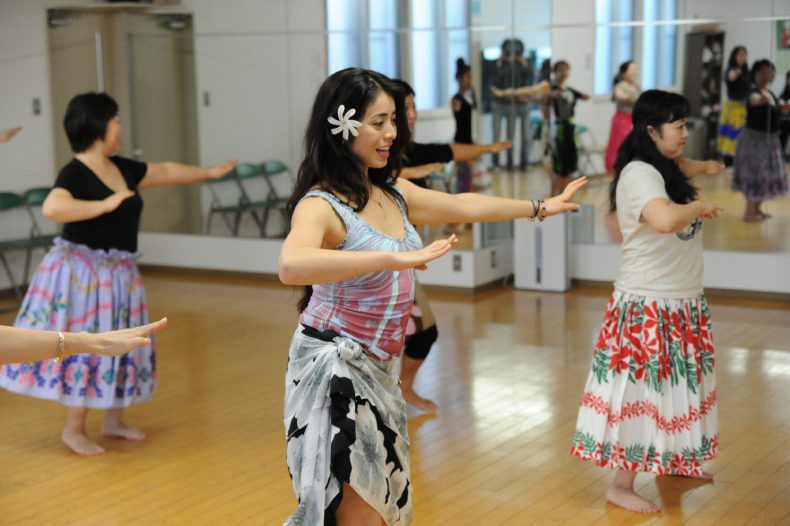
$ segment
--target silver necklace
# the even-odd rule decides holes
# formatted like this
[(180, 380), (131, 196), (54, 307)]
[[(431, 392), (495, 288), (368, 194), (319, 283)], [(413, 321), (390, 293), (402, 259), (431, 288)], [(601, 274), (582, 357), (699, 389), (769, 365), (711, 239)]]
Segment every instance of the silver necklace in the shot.
[(381, 201), (381, 197), (384, 195), (380, 193), (378, 201), (374, 200), (379, 207), (383, 215), (383, 217), (386, 221), (386, 210), (383, 206), (382, 202)]

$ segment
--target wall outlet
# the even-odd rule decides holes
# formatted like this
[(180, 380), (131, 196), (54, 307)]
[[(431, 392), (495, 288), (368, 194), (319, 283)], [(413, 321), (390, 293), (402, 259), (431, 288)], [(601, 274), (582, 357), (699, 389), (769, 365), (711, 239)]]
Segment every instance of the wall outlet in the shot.
[(456, 254), (457, 255), (453, 255), (453, 271), (456, 272), (460, 272), (462, 268), (462, 260), (461, 256)]

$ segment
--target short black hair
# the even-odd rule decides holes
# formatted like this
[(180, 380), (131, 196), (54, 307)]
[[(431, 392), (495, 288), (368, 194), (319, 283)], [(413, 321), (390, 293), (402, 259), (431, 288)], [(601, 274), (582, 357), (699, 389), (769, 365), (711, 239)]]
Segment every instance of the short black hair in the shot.
[(102, 139), (106, 133), (107, 125), (118, 113), (118, 104), (114, 99), (105, 93), (90, 92), (77, 95), (72, 98), (68, 104), (63, 123), (73, 153), (80, 153), (90, 148), (96, 140)]

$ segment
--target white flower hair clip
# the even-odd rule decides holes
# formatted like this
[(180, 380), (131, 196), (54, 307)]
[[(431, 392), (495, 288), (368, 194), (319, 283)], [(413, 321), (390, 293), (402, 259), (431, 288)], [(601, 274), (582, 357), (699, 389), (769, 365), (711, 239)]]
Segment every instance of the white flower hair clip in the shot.
[(354, 136), (358, 135), (356, 128), (360, 127), (362, 123), (356, 120), (350, 118), (355, 114), (356, 110), (353, 108), (349, 109), (344, 115), (345, 105), (339, 105), (337, 114), (338, 118), (330, 117), (327, 119), (329, 123), (337, 127), (331, 128), (331, 133), (335, 135), (342, 132), (344, 140), (348, 140), (349, 131)]

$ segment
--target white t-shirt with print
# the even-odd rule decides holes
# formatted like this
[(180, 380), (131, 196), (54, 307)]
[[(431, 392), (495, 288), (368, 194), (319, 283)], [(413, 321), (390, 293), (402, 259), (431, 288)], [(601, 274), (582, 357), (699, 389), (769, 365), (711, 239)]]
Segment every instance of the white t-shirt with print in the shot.
[(644, 206), (652, 200), (659, 198), (671, 201), (665, 189), (665, 183), (660, 173), (650, 164), (640, 161), (631, 161), (621, 172), (616, 191), (617, 216), (623, 237), (622, 254), (618, 278), (615, 283), (616, 289), (638, 295), (673, 298), (694, 297), (702, 293), (703, 264), (702, 259), (702, 220), (697, 220), (680, 232), (663, 234), (650, 227), (641, 217)]

